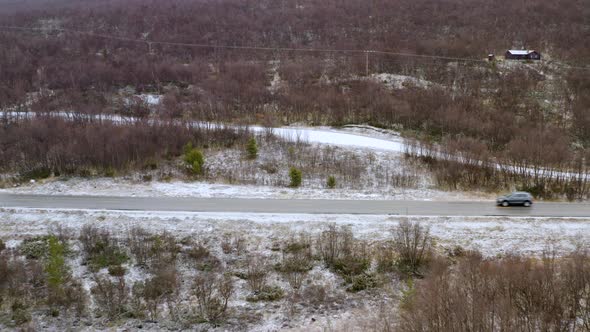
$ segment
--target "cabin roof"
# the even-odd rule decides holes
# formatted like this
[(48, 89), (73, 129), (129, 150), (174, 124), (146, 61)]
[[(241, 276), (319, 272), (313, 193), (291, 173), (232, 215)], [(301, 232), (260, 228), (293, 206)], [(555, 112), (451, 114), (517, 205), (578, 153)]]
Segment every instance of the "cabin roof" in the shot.
[(533, 50), (508, 50), (509, 53), (513, 55), (527, 55), (532, 53), (536, 51)]

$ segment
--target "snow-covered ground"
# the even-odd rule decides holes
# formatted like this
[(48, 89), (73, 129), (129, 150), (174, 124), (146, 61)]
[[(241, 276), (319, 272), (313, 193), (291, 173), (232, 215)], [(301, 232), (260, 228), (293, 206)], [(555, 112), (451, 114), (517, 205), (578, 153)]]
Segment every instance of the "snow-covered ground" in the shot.
[(161, 102), (163, 98), (163, 96), (162, 95), (154, 94), (141, 94), (135, 96), (137, 97), (144, 102), (149, 105), (159, 105)]
[[(477, 249), (487, 256), (500, 256), (510, 253), (517, 253), (539, 255), (546, 249), (554, 249), (558, 253), (565, 253), (578, 247), (590, 245), (590, 223), (588, 219), (576, 218), (485, 217), (412, 217), (365, 215), (319, 215), (295, 214), (226, 213), (147, 212), (27, 209), (0, 209), (0, 238), (14, 240), (47, 233), (52, 227), (60, 226), (77, 230), (88, 223), (107, 229), (114, 233), (126, 234), (131, 227), (140, 226), (154, 232), (168, 231), (180, 237), (189, 236), (199, 238), (204, 236), (215, 237), (225, 234), (237, 234), (249, 238), (250, 242), (256, 242), (262, 247), (271, 247), (272, 241), (287, 239), (302, 232), (317, 234), (331, 224), (349, 226), (356, 237), (370, 241), (379, 241), (388, 239), (391, 235), (390, 230), (403, 219), (419, 222), (423, 225), (428, 226), (439, 247), (450, 248), (459, 245), (466, 249)], [(13, 240), (9, 245), (17, 245)]]
[(378, 74), (373, 74), (369, 77), (375, 81), (383, 84), (387, 87), (391, 89), (401, 89), (405, 88), (407, 84), (422, 88), (426, 88), (434, 86), (438, 86), (438, 84), (411, 76), (402, 75), (387, 73), (376, 73)]
[[(354, 148), (362, 148), (377, 151), (385, 151), (399, 153), (405, 152), (405, 145), (403, 139), (399, 134), (393, 131), (386, 131), (370, 126), (349, 126), (342, 129), (336, 129), (328, 127), (301, 127), (293, 126), (289, 127), (272, 128), (272, 133), (288, 141), (300, 141), (304, 142)], [(258, 126), (251, 126), (250, 129), (256, 132), (264, 132), (270, 129)]]
[(447, 192), (439, 190), (425, 188), (417, 189), (392, 188), (380, 190), (347, 190), (314, 188), (294, 188), (270, 186), (244, 185), (236, 185), (201, 182), (184, 182), (180, 181), (164, 182), (155, 181), (149, 182), (144, 182), (107, 178), (88, 179), (74, 178), (66, 181), (54, 180), (37, 183), (29, 183), (16, 188), (0, 189), (4, 193), (55, 195), (80, 195), (134, 197), (188, 197), (211, 198), (253, 198), (276, 199), (366, 199), (389, 200), (449, 200), (460, 201), (489, 200), (493, 198), (491, 194), (481, 193)]
[[(254, 213), (205, 213), (106, 211), (33, 209), (0, 209), (0, 237), (9, 248), (17, 248), (24, 239), (60, 230), (75, 236), (83, 226), (90, 225), (106, 230), (123, 240), (131, 229), (138, 226), (154, 234), (168, 232), (180, 240), (190, 238), (217, 248), (223, 239), (241, 239), (247, 252), (270, 257), (277, 254), (274, 248), (278, 245), (306, 233), (314, 238), (331, 225), (349, 227), (356, 238), (374, 245), (390, 239), (392, 229), (405, 219), (429, 227), (439, 252), (452, 251), (459, 246), (465, 249), (476, 249), (487, 257), (499, 257), (515, 253), (527, 255), (539, 256), (548, 250), (560, 255), (590, 244), (590, 224), (587, 219), (565, 218), (464, 217), (412, 217), (361, 215), (260, 214)], [(314, 306), (300, 303), (297, 316), (289, 316), (289, 300), (267, 304), (253, 304), (244, 300), (249, 292), (244, 280), (236, 280), (236, 292), (229, 307), (264, 314), (263, 318), (247, 328), (251, 331), (275, 331), (291, 327), (298, 331), (322, 331), (352, 323), (360, 317), (366, 317), (380, 308), (379, 299), (384, 300), (390, 315), (397, 300), (391, 300), (391, 294), (399, 290), (399, 281), (393, 279), (390, 285), (385, 284), (376, 298), (369, 293), (352, 294), (343, 292), (343, 287), (331, 272), (319, 264), (309, 272), (308, 280), (315, 284), (323, 284), (329, 291), (330, 296), (346, 296), (346, 301), (341, 299), (334, 302), (334, 308), (317, 310)], [(85, 289), (89, 290), (93, 282), (86, 266), (81, 266), (77, 257), (71, 264), (74, 275), (82, 280)], [(129, 263), (126, 279), (129, 284), (147, 278), (146, 272)], [(288, 285), (276, 275), (268, 279), (285, 289), (289, 289)], [(144, 322), (146, 330), (157, 330), (161, 325)], [(214, 252), (219, 257), (225, 256), (220, 252)]]
[[(123, 241), (133, 227), (140, 227), (154, 234), (170, 233), (180, 241), (190, 239), (207, 245), (217, 257), (223, 257), (226, 263), (233, 260), (231, 271), (237, 271), (241, 268), (235, 253), (223, 254), (220, 243), (226, 239), (239, 239), (248, 255), (260, 255), (274, 262), (282, 254), (274, 249), (305, 233), (314, 239), (331, 225), (349, 227), (356, 239), (363, 240), (374, 248), (391, 238), (391, 230), (405, 219), (429, 227), (439, 252), (452, 251), (458, 246), (467, 249), (477, 249), (487, 257), (503, 256), (515, 253), (538, 256), (548, 249), (560, 256), (578, 247), (588, 247), (590, 243), (590, 224), (587, 219), (567, 218), (462, 217), (412, 217), (365, 215), (320, 215), (298, 214), (150, 212), (40, 209), (0, 209), (0, 237), (9, 249), (18, 248), (24, 239), (55, 232), (76, 237), (82, 227), (90, 225), (106, 230)], [(346, 330), (346, 326), (358, 326), (360, 317), (374, 323), (376, 311), (386, 308), (388, 316), (393, 314), (399, 299), (400, 281), (395, 278), (386, 281), (378, 293), (372, 292), (349, 293), (344, 290), (346, 286), (340, 278), (319, 263), (307, 275), (304, 291), (312, 285), (320, 285), (327, 294), (320, 307), (301, 300), (290, 300), (289, 296), (277, 302), (251, 303), (246, 300), (250, 292), (245, 280), (234, 278), (235, 292), (229, 304), (231, 312), (241, 312), (228, 324), (214, 331), (246, 329), (250, 331), (275, 331), (292, 328), (296, 331)], [(158, 330), (168, 327), (178, 330), (179, 326), (163, 318), (155, 321), (131, 319), (118, 323), (117, 329), (135, 329), (140, 324), (144, 330)], [(81, 264), (81, 256), (76, 256), (68, 261), (74, 275), (88, 292), (94, 284), (93, 277), (86, 265)], [(71, 322), (67, 319), (51, 320), (42, 313), (34, 313), (34, 325), (60, 331)], [(123, 265), (127, 270), (125, 280), (130, 286), (151, 276), (144, 269), (131, 263)], [(278, 273), (272, 271), (268, 278), (269, 282), (289, 292), (290, 286)], [(82, 318), (82, 324), (97, 329), (109, 328), (98, 317)], [(187, 281), (181, 290), (182, 303), (190, 298)], [(247, 323), (240, 321), (242, 313), (258, 318)], [(181, 264), (184, 280), (190, 280), (191, 273)], [(106, 267), (98, 273), (106, 275)], [(77, 243), (75, 252), (81, 251)], [(294, 314), (289, 310), (297, 308)]]

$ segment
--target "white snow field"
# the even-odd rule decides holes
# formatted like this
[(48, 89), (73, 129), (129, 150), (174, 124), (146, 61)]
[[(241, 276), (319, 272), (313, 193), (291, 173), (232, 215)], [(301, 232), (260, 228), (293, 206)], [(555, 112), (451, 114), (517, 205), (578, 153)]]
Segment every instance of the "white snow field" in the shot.
[(315, 128), (303, 127), (283, 127), (270, 129), (258, 126), (251, 126), (250, 129), (256, 132), (261, 132), (269, 130), (274, 134), (284, 139), (292, 141), (302, 141), (308, 143), (324, 144), (344, 147), (361, 148), (379, 151), (385, 151), (397, 153), (404, 153), (406, 145), (398, 133), (391, 131), (386, 131), (376, 128), (368, 126), (352, 126), (341, 129), (334, 129), (327, 127), (319, 127)]

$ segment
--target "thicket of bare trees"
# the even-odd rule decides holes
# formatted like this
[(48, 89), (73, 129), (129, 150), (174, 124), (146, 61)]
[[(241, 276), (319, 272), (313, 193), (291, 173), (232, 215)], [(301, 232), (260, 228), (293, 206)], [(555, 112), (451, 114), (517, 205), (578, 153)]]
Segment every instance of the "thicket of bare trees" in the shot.
[[(418, 143), (409, 145), (407, 155), (411, 159), (417, 159), (426, 164), (433, 174), (435, 182), (439, 187), (454, 190), (463, 189), (500, 191), (517, 189), (528, 191), (538, 198), (556, 198), (564, 196), (570, 200), (580, 200), (587, 199), (590, 195), (590, 151), (583, 149), (578, 149), (571, 153), (563, 146), (556, 148), (554, 142), (549, 144), (545, 149), (537, 149), (534, 144), (518, 146), (512, 146), (495, 158), (483, 145), (468, 139), (459, 139), (454, 141), (447, 140), (446, 144), (438, 145)], [(547, 137), (538, 140), (551, 139), (552, 133), (546, 133)]]
[(468, 253), (454, 265), (439, 263), (433, 267), (430, 275), (416, 283), (413, 292), (402, 305), (400, 331), (475, 331), (479, 330), (494, 331), (586, 331), (590, 329), (590, 257), (586, 251), (577, 251), (569, 256), (558, 258), (548, 255), (538, 259), (522, 257), (508, 257), (500, 259), (484, 259), (477, 253)]
[[(590, 48), (581, 41), (589, 38), (585, 24), (590, 8), (578, 0), (550, 2), (503, 1), (492, 4), (483, 0), (417, 1), (298, 1), (292, 0), (247, 2), (236, 0), (210, 1), (131, 1), (75, 2), (66, 0), (50, 5), (36, 4), (44, 10), (31, 10), (31, 3), (13, 4), (0, 11), (0, 24), (49, 29), (44, 32), (33, 32), (0, 30), (0, 107), (4, 109), (41, 111), (72, 111), (80, 113), (117, 113), (139, 117), (179, 118), (256, 123), (275, 125), (302, 121), (313, 124), (367, 123), (382, 127), (399, 127), (422, 140), (442, 143), (446, 149), (460, 151), (479, 160), (495, 159), (522, 168), (565, 168), (573, 172), (587, 172), (590, 125), (590, 86), (587, 71), (570, 69), (562, 63), (583, 66), (590, 61)], [(540, 64), (505, 67), (493, 64), (388, 56), (371, 52), (368, 73), (391, 73), (414, 76), (431, 82), (428, 88), (407, 84), (404, 89), (389, 89), (379, 82), (366, 79), (364, 54), (275, 52), (213, 48), (198, 48), (130, 42), (93, 35), (54, 31), (53, 27), (138, 39), (222, 45), (279, 47), (369, 49), (481, 59), (490, 51), (501, 52), (514, 46), (539, 49), (552, 60)], [(131, 95), (147, 92), (163, 94), (165, 99), (155, 109)], [(526, 185), (543, 187), (542, 191), (552, 191), (551, 185), (535, 183)], [(573, 189), (575, 197), (584, 197), (586, 189)], [(281, 80), (270, 85), (276, 73)], [(131, 87), (132, 93), (123, 93), (124, 87)]]
[(51, 173), (91, 175), (95, 170), (108, 174), (116, 170), (124, 170), (130, 168), (138, 169), (156, 166), (161, 160), (175, 158), (182, 154), (183, 146), (190, 142), (197, 146), (221, 146), (228, 147), (240, 142), (244, 144), (250, 135), (246, 130), (237, 131), (229, 128), (205, 128), (184, 123), (136, 121), (121, 123), (110, 120), (99, 120), (84, 118), (71, 120), (49, 115), (17, 120), (7, 117), (0, 119), (0, 171), (18, 171), (25, 177), (47, 176)]

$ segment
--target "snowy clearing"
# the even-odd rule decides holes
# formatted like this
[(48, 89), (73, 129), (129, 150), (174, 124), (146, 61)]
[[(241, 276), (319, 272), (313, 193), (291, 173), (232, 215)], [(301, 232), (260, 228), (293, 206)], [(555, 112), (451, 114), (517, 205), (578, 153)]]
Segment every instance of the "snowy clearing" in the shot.
[[(390, 139), (379, 138), (370, 136), (371, 130), (366, 130), (363, 136), (359, 132), (353, 133), (346, 130), (334, 129), (327, 127), (312, 128), (306, 127), (282, 127), (280, 128), (272, 128), (272, 133), (280, 137), (289, 141), (299, 141), (307, 143), (327, 144), (336, 146), (362, 148), (379, 151), (385, 151), (401, 153), (405, 152), (405, 145), (402, 138), (399, 135), (395, 136), (391, 135)], [(253, 126), (249, 128), (255, 132), (262, 132), (270, 129), (265, 127)]]
[(440, 85), (429, 81), (411, 76), (394, 74), (388, 73), (379, 73), (377, 74), (373, 74), (369, 77), (376, 82), (381, 83), (387, 87), (391, 89), (402, 89), (409, 85), (415, 86), (419, 88), (428, 88), (434, 86), (440, 86)]

